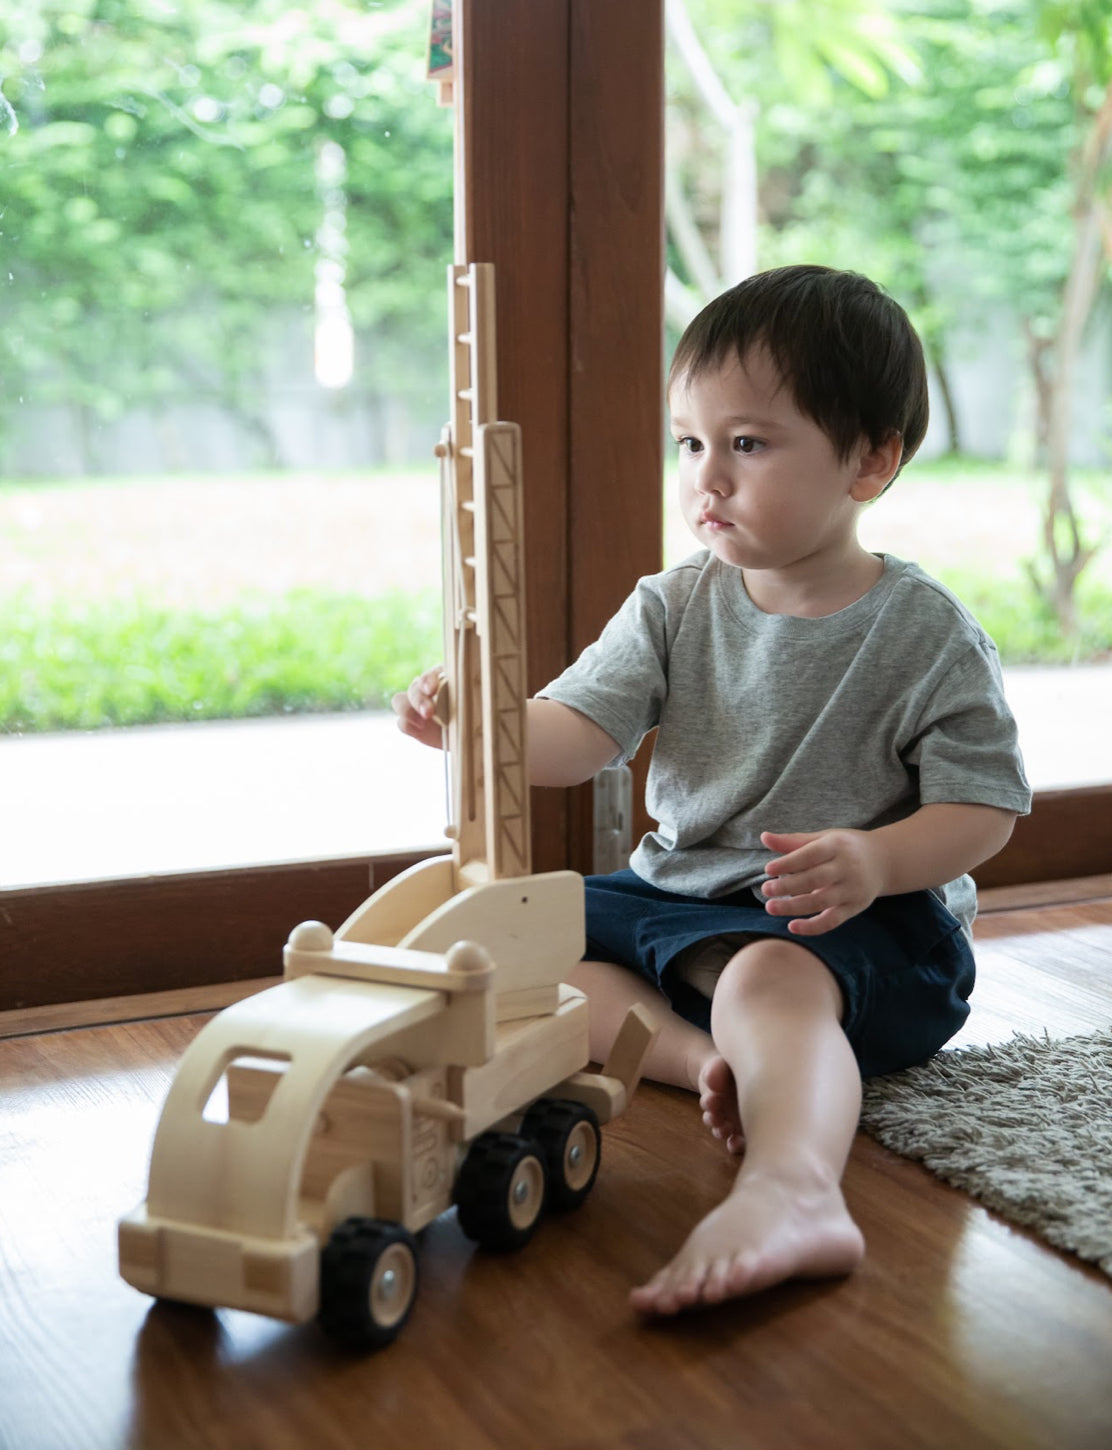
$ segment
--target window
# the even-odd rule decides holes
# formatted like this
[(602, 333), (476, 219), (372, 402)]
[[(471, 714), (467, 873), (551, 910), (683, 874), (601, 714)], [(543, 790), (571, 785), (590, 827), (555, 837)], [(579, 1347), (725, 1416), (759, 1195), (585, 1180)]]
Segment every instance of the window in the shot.
[[(909, 310), (924, 340), (931, 374), (932, 426), (919, 456), (863, 518), (866, 546), (917, 560), (966, 600), (998, 643), (1033, 785), (1040, 790), (1074, 789), (1112, 781), (1112, 565), (1106, 540), (1111, 522), (1112, 323), (1106, 301), (1111, 252), (1091, 228), (1102, 203), (1094, 164), (1112, 91), (1107, 39), (1064, 17), (1040, 29), (1030, 8), (986, 6), (973, 0), (929, 14), (903, 1), (723, 6), (715, 0), (675, 0), (667, 6), (668, 323), (671, 339), (708, 297), (758, 268), (807, 261), (866, 271)], [(691, 548), (670, 484), (666, 488), (666, 559), (673, 563)], [(1054, 499), (1054, 558), (1044, 535), (1045, 509)]]
[[(426, 79), (427, 0), (340, 0), (299, 10), (274, 0), (243, 6), (230, 0), (27, 0), (0, 28), (4, 401), (0, 408), (0, 602), (6, 621), (0, 682), (0, 799), (7, 827), (0, 850), (0, 886), (221, 867), (310, 856), (352, 856), (437, 843), (445, 820), (440, 765), (412, 757), (381, 716), (389, 694), (440, 649), (439, 491), (432, 451), (448, 406), (443, 275), (452, 250), (452, 123)], [(405, 810), (398, 807), (399, 754), (412, 763)]]

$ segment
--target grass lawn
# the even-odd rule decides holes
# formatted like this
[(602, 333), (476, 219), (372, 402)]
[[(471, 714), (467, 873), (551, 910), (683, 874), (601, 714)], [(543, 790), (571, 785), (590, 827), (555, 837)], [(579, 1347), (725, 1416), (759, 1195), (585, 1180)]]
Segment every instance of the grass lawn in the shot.
[[(142, 478), (0, 484), (0, 730), (23, 731), (378, 706), (440, 652), (439, 488), (434, 468), (357, 473)], [(938, 464), (915, 463), (865, 516), (862, 536), (868, 547), (914, 558), (961, 593), (996, 638), (1006, 661), (1112, 658), (1112, 547), (1091, 566), (1079, 590), (1084, 626), (1080, 647), (1066, 643), (1024, 579), (1024, 560), (1037, 552), (1041, 484), (1007, 467), (953, 460)], [(1078, 499), (1092, 531), (1112, 529), (1112, 484), (1095, 471), (1077, 479)], [(666, 488), (665, 559), (671, 564), (692, 550), (669, 484)]]

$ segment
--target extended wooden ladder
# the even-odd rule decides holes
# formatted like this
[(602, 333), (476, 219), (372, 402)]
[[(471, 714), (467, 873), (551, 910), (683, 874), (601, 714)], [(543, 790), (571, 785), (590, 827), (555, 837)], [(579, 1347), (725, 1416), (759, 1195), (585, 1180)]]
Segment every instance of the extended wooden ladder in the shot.
[(449, 268), (449, 314), (452, 417), (438, 450), (441, 460), (445, 656), (448, 740), (451, 774), (453, 859), (457, 890), (486, 881), (531, 874), (530, 829), (525, 727), (526, 673), (524, 562), (522, 515), (521, 434), (516, 424), (497, 421), (494, 270), (489, 263)]

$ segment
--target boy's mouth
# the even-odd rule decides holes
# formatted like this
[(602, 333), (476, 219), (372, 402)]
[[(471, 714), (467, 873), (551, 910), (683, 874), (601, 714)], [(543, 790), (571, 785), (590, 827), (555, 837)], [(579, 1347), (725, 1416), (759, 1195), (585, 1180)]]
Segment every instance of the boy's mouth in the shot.
[(704, 512), (699, 517), (699, 522), (700, 526), (707, 527), (713, 531), (732, 528), (733, 524), (719, 518), (713, 514)]

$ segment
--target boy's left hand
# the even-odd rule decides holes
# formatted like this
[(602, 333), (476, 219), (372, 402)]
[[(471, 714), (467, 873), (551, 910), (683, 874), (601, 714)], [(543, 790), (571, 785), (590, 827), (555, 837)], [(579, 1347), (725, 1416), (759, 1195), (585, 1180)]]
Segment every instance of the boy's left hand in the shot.
[(818, 935), (832, 929), (867, 908), (884, 889), (884, 853), (871, 832), (849, 829), (835, 829), (816, 833), (761, 833), (761, 843), (778, 854), (765, 867), (769, 878), (761, 887), (769, 914), (797, 918), (789, 923), (789, 932), (798, 935)]

